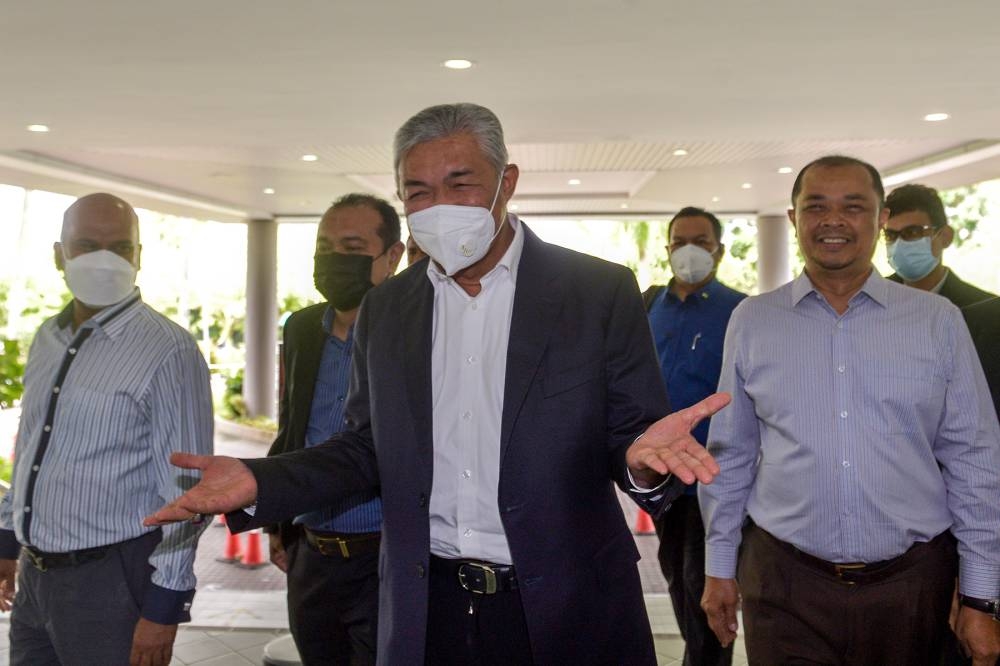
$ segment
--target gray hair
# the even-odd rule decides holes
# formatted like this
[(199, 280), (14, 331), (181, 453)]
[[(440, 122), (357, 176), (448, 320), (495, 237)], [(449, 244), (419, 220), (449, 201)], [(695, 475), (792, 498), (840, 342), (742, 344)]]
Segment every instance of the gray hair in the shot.
[(396, 133), (394, 144), (394, 172), (398, 186), (399, 178), (399, 168), (402, 160), (411, 149), (419, 144), (463, 133), (471, 134), (476, 140), (484, 156), (500, 174), (508, 162), (508, 154), (504, 143), (503, 130), (499, 120), (494, 113), (485, 107), (470, 103), (455, 103), (429, 107), (419, 112), (404, 123)]

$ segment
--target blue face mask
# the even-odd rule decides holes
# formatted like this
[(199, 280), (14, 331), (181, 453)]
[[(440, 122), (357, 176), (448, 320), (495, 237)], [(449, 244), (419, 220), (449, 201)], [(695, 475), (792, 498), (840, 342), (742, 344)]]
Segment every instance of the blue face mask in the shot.
[(925, 237), (910, 241), (900, 240), (887, 244), (887, 254), (889, 263), (899, 276), (908, 282), (915, 282), (925, 277), (938, 266), (941, 260), (933, 255), (930, 237)]

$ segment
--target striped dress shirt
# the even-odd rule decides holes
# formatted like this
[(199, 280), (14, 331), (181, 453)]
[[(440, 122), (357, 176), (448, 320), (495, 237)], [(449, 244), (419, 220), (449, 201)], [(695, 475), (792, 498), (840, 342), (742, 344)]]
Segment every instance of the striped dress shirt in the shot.
[(873, 271), (842, 316), (836, 313), (804, 274), (778, 290), (745, 300), (734, 312), (727, 332), (720, 389), (732, 393), (733, 403), (711, 419), (708, 448), (723, 469), (713, 484), (700, 486), (699, 495), (706, 527), (706, 574), (722, 578), (734, 578), (742, 523), (748, 514), (762, 529), (808, 553), (831, 562), (875, 562), (893, 558), (951, 528), (959, 544), (961, 592), (972, 597), (991, 598), (1000, 595), (1000, 428), (971, 339), (958, 309), (942, 297), (892, 283)]
[[(150, 530), (142, 525), (142, 518), (178, 496), (194, 482), (190, 475), (170, 466), (168, 458), (172, 450), (209, 455), (212, 451), (213, 417), (207, 366), (191, 335), (143, 303), (137, 289), (128, 299), (102, 310), (75, 331), (71, 330), (72, 304), (42, 325), (32, 343), (25, 372), (21, 419), (15, 447), (16, 457), (11, 491), (0, 502), (0, 558), (14, 558), (20, 543), (47, 552), (65, 552), (103, 546), (135, 538)], [(163, 527), (163, 538), (149, 560), (154, 572), (140, 612), (145, 618), (168, 625), (187, 620), (196, 582), (193, 570), (195, 547), (202, 528), (185, 523)]]

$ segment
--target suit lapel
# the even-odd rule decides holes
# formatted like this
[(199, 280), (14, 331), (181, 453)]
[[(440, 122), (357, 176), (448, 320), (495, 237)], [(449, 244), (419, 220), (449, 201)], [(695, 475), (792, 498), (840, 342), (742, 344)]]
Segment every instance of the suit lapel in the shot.
[(518, 269), (508, 347), (501, 429), (501, 466), (508, 449), (514, 425), (530, 387), (535, 380), (556, 320), (565, 289), (565, 276), (557, 269), (557, 260), (547, 248), (522, 222), (525, 241)]
[(422, 448), (430, 449), (433, 437), (432, 426), (431, 341), (433, 318), (434, 290), (425, 273), (421, 270), (404, 293), (399, 309), (399, 319), (403, 341), (404, 371), (401, 375), (406, 378), (407, 394), (418, 444)]
[(326, 306), (316, 306), (300, 329), (295, 343), (296, 347), (291, 376), (287, 377), (285, 381), (292, 381), (295, 392), (294, 420), (295, 436), (292, 441), (305, 443), (305, 433), (309, 418), (315, 385), (318, 376), (323, 348), (329, 334), (322, 329), (322, 321)]

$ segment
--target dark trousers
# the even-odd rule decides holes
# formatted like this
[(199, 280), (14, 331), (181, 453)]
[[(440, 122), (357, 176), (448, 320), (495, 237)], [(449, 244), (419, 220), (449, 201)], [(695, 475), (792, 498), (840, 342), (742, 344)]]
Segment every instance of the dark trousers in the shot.
[(304, 535), (288, 546), (287, 598), (290, 628), (303, 663), (308, 666), (330, 665), (343, 666), (361, 666), (375, 663), (378, 598), (378, 552), (366, 553), (346, 558), (324, 555), (308, 544)]
[(19, 559), (18, 585), (10, 620), (10, 666), (128, 666), (135, 626), (152, 571), (148, 559), (162, 536), (158, 531), (112, 546), (101, 558), (75, 566), (38, 570), (23, 552)]
[(656, 531), (660, 541), (658, 555), (661, 570), (667, 582), (674, 613), (685, 642), (683, 666), (727, 666), (732, 663), (733, 645), (723, 648), (708, 624), (707, 618), (700, 605), (705, 583), (705, 534), (697, 498), (693, 495), (683, 495), (674, 502), (668, 511), (655, 522)]
[(745, 530), (738, 568), (747, 653), (750, 664), (813, 664), (853, 666), (878, 666), (936, 664), (949, 631), (948, 618), (957, 565), (955, 542), (948, 532), (927, 543), (917, 545), (869, 578), (858, 577), (854, 583), (827, 572), (753, 524)]
[(425, 666), (517, 666), (533, 664), (526, 622), (519, 592), (515, 590), (502, 591), (491, 594), (475, 594), (464, 589), (459, 581), (456, 567), (450, 561), (431, 556), (429, 583), (429, 602), (425, 662)]

